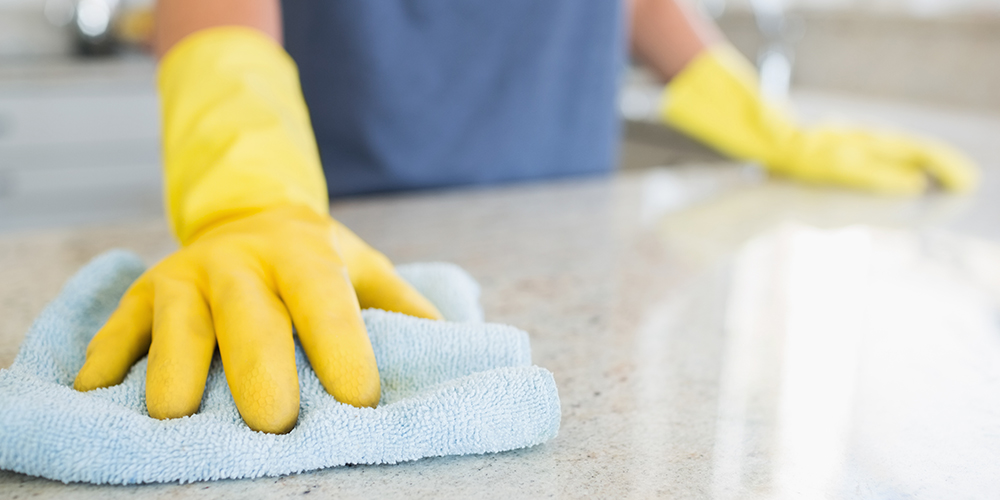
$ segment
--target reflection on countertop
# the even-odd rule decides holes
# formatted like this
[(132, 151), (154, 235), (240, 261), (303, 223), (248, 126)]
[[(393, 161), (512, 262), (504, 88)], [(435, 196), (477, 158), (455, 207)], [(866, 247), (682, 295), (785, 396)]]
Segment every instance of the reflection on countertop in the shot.
[[(612, 177), (343, 200), (333, 204), (332, 214), (397, 262), (438, 260), (459, 263), (481, 282), (487, 321), (515, 324), (531, 334), (534, 362), (554, 372), (563, 406), (562, 428), (557, 439), (536, 448), (483, 456), (433, 458), (390, 466), (353, 466), (260, 480), (116, 487), (58, 483), (0, 471), (0, 496), (77, 497), (274, 497), (304, 494), (345, 497), (429, 497), (908, 498), (997, 498), (1000, 488), (994, 465), (1000, 458), (1000, 370), (1000, 222), (1000, 153), (995, 147), (1000, 120), (988, 117), (949, 119), (947, 113), (889, 112), (875, 104), (850, 107), (822, 95), (812, 101), (864, 118), (866, 113), (957, 142), (984, 165), (984, 185), (977, 193), (960, 199), (936, 193), (919, 199), (882, 198), (767, 179), (751, 167), (729, 164), (701, 164), (622, 172)], [(151, 261), (169, 252), (174, 245), (162, 220), (99, 228), (50, 230), (0, 235), (0, 366), (9, 366), (31, 318), (77, 268), (93, 256), (112, 247), (132, 248)]]
[(993, 498), (1000, 492), (1000, 473), (989, 465), (1000, 459), (1000, 315), (1000, 247), (947, 236), (883, 231), (856, 226), (831, 232), (791, 226), (758, 238), (744, 247), (733, 261), (726, 307), (716, 435), (713, 447), (712, 490), (714, 498)]

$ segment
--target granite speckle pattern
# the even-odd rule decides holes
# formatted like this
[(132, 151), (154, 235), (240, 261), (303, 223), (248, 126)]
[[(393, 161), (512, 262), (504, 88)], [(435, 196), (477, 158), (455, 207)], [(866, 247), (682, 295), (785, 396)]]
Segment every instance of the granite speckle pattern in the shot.
[[(501, 454), (428, 459), (391, 466), (351, 466), (291, 476), (245, 481), (111, 487), (59, 483), (0, 471), (0, 498), (280, 498), (303, 497), (374, 498), (625, 498), (773, 498), (777, 438), (781, 434), (774, 411), (751, 411), (743, 422), (744, 454), (736, 453), (741, 479), (720, 486), (719, 423), (731, 421), (723, 395), (732, 367), (726, 326), (738, 250), (747, 242), (789, 221), (828, 229), (864, 223), (912, 234), (945, 232), (983, 241), (988, 248), (1000, 241), (1000, 155), (994, 145), (1000, 134), (1000, 117), (892, 105), (814, 95), (801, 109), (807, 118), (831, 110), (897, 124), (944, 137), (967, 149), (984, 167), (984, 187), (970, 198), (956, 199), (936, 194), (916, 200), (877, 198), (835, 190), (808, 188), (747, 174), (745, 168), (730, 164), (690, 165), (625, 173), (611, 177), (346, 200), (334, 203), (332, 214), (397, 262), (451, 261), (468, 270), (482, 284), (485, 319), (515, 325), (530, 333), (535, 363), (554, 372), (564, 408), (560, 436), (543, 446)], [(0, 366), (9, 366), (30, 320), (72, 272), (94, 255), (114, 246), (125, 246), (152, 260), (167, 253), (173, 246), (162, 220), (123, 226), (0, 235)], [(753, 401), (769, 401), (777, 373), (758, 369)], [(867, 488), (834, 496), (877, 497), (894, 492)], [(784, 352), (765, 343), (754, 347), (777, 363)], [(978, 490), (979, 497), (995, 497), (998, 492)], [(676, 198), (677, 190), (695, 194)]]

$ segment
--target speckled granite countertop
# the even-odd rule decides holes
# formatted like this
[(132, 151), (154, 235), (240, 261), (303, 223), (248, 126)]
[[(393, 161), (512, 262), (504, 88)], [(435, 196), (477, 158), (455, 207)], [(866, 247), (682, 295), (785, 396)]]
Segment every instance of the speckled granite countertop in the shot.
[[(1000, 242), (1000, 118), (814, 96), (803, 99), (806, 117), (829, 110), (896, 123), (947, 138), (971, 152), (984, 166), (984, 186), (975, 196), (957, 200), (936, 194), (919, 200), (887, 199), (763, 180), (736, 165), (691, 165), (624, 173), (613, 177), (360, 199), (334, 203), (333, 214), (397, 262), (452, 261), (464, 267), (482, 283), (487, 321), (513, 324), (531, 333), (534, 362), (554, 372), (560, 391), (564, 416), (559, 436), (543, 446), (500, 454), (426, 459), (392, 466), (350, 466), (278, 478), (239, 481), (112, 487), (61, 483), (0, 471), (0, 498), (275, 498), (299, 496), (378, 498), (490, 497), (495, 498), (573, 497), (772, 498), (804, 486), (776, 485), (782, 470), (771, 447), (759, 444), (780, 427), (780, 418), (743, 416), (739, 428), (749, 436), (745, 447), (720, 449), (732, 388), (726, 308), (733, 277), (733, 256), (745, 242), (790, 220), (827, 228), (862, 223), (919, 233), (944, 231), (979, 240)], [(31, 320), (73, 272), (93, 256), (113, 247), (130, 248), (152, 262), (174, 248), (162, 219), (116, 226), (0, 235), (0, 366), (9, 366)], [(895, 491), (872, 489), (870, 479), (864, 491), (837, 489), (835, 496), (879, 496)], [(999, 490), (977, 485), (970, 496), (996, 497)]]

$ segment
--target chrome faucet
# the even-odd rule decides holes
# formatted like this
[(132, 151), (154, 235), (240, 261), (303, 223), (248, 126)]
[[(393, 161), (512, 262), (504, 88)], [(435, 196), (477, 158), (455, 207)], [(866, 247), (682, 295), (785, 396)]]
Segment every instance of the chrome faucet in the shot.
[[(763, 39), (763, 43), (758, 52), (757, 59), (761, 89), (766, 96), (773, 99), (782, 100), (787, 98), (791, 81), (794, 59), (794, 50), (793, 45), (801, 35), (801, 24), (797, 19), (787, 15), (785, 8), (785, 0), (749, 0), (757, 28)], [(720, 18), (726, 10), (728, 0), (701, 0), (701, 4), (705, 12), (714, 18)]]

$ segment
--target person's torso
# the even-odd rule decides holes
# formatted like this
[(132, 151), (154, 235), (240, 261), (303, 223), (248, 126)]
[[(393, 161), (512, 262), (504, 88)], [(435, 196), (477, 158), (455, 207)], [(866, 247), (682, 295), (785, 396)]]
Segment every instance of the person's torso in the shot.
[(615, 159), (618, 136), (616, 93), (623, 60), (625, 25), (618, 0), (462, 0), (372, 0), (358, 1), (290, 0), (283, 2), (286, 47), (298, 65), (330, 191), (334, 195), (465, 184), (478, 184), (609, 171)]

